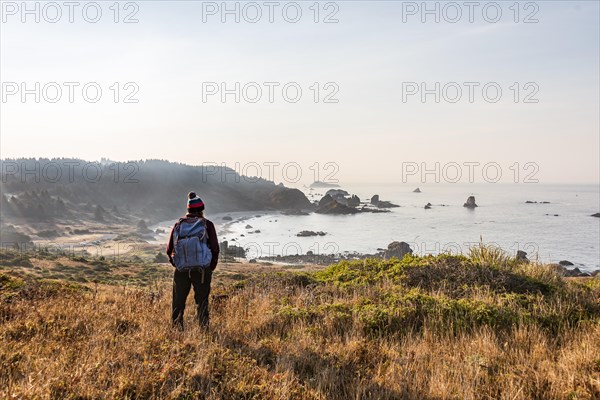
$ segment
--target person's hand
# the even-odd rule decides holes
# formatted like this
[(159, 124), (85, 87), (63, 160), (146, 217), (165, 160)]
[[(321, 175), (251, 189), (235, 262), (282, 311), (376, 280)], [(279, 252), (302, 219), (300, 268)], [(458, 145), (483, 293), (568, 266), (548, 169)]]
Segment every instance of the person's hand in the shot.
[(169, 255), (169, 260), (170, 264), (174, 267), (176, 266), (172, 257), (172, 256)]

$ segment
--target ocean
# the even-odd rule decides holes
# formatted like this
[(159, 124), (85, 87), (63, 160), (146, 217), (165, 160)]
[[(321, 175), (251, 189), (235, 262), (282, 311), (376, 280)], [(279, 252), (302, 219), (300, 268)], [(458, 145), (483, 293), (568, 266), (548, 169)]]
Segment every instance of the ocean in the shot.
[[(600, 269), (600, 218), (590, 216), (600, 211), (600, 189), (597, 185), (493, 184), (427, 184), (419, 186), (422, 193), (413, 193), (415, 187), (404, 184), (392, 185), (353, 184), (340, 187), (360, 197), (361, 201), (369, 201), (374, 194), (378, 194), (381, 200), (390, 201), (400, 206), (387, 213), (362, 213), (354, 215), (325, 215), (313, 213), (307, 216), (287, 216), (277, 212), (251, 212), (210, 215), (210, 205), (207, 205), (207, 217), (215, 223), (221, 239), (247, 248), (247, 258), (278, 255), (304, 254), (308, 251), (318, 254), (333, 254), (348, 252), (375, 253), (393, 241), (407, 241), (415, 254), (464, 253), (480, 242), (497, 245), (513, 255), (519, 250), (526, 251), (529, 259), (547, 263), (568, 260), (584, 271)], [(310, 189), (302, 188), (311, 201), (320, 199), (328, 189)], [(297, 233), (304, 230), (327, 232), (325, 236), (297, 237)], [(478, 207), (472, 210), (462, 206), (470, 195), (475, 196)], [(167, 229), (173, 221), (155, 225)], [(223, 221), (223, 215), (230, 215), (234, 221)], [(423, 209), (426, 203), (432, 203), (432, 209)], [(537, 204), (526, 204), (526, 201), (537, 201)]]

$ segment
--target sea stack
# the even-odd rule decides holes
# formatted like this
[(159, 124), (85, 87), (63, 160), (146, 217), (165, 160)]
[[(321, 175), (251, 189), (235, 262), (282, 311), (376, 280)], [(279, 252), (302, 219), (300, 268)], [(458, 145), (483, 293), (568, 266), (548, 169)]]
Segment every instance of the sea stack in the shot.
[(413, 252), (408, 243), (395, 241), (388, 245), (387, 249), (384, 253), (384, 258), (387, 259), (394, 257), (401, 259), (407, 254), (412, 254)]
[(347, 205), (351, 207), (356, 207), (360, 205), (360, 199), (358, 196), (354, 195), (353, 195), (348, 199), (347, 200)]
[(520, 262), (529, 263), (529, 259), (527, 257), (527, 252), (520, 250), (518, 250), (516, 254), (516, 261)]
[(331, 195), (327, 194), (318, 202), (318, 207), (315, 212), (321, 214), (354, 214), (360, 211), (352, 207), (347, 206), (338, 202)]
[(474, 209), (472, 208), (478, 207), (475, 201), (475, 196), (469, 196), (466, 202), (463, 206), (469, 208)]

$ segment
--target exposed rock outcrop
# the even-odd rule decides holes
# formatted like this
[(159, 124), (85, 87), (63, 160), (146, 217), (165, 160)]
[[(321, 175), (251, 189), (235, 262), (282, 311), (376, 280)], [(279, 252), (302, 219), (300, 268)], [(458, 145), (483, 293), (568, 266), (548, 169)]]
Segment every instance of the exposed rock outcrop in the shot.
[(475, 196), (469, 196), (466, 202), (467, 203), (464, 203), (463, 207), (471, 208), (472, 209), (478, 207), (478, 206), (476, 203)]
[(412, 254), (413, 252), (408, 243), (395, 241), (388, 245), (387, 249), (384, 253), (384, 258), (388, 259), (392, 257), (396, 257), (401, 259), (407, 254)]
[(379, 201), (379, 203), (377, 205), (378, 208), (393, 208), (400, 207), (399, 205), (392, 203), (388, 201)]
[(361, 202), (359, 197), (355, 195), (348, 197), (350, 195), (347, 191), (340, 189), (331, 189), (326, 192), (326, 196), (327, 195), (331, 196), (334, 200), (343, 205), (350, 207), (355, 207), (359, 206)]
[(353, 195), (348, 199), (347, 200), (346, 205), (353, 207), (356, 207), (360, 205), (360, 199), (358, 196), (354, 195)]
[(346, 191), (341, 189), (331, 189), (326, 192), (326, 195), (329, 195), (334, 198), (343, 197), (347, 196), (350, 194)]
[(347, 214), (354, 214), (359, 212), (359, 210), (345, 205), (338, 202), (331, 195), (327, 194), (320, 200), (317, 208), (316, 213), (325, 214), (338, 214), (342, 215)]
[(400, 206), (387, 201), (380, 200), (380, 199), (379, 195), (374, 195), (371, 199), (371, 204), (379, 208), (391, 208), (398, 207)]
[(219, 246), (220, 248), (221, 253), (223, 256), (236, 257), (245, 258), (246, 254), (246, 250), (243, 247), (235, 245), (231, 245), (226, 241), (222, 241)]
[(301, 210), (296, 210), (292, 209), (290, 210), (285, 210), (281, 212), (281, 214), (286, 215), (295, 215), (302, 216), (309, 215), (309, 213)]
[(361, 212), (380, 213), (387, 213), (392, 212), (388, 209), (370, 208), (363, 206), (360, 210)]
[(527, 252), (520, 250), (518, 250), (515, 257), (517, 261), (522, 262), (529, 263), (529, 259), (527, 257)]
[(277, 188), (269, 194), (269, 198), (272, 206), (278, 209), (296, 209), (300, 210), (307, 209), (311, 209), (312, 205), (306, 196), (299, 189), (281, 188)]
[(304, 230), (296, 234), (297, 237), (301, 237), (320, 236), (324, 236), (327, 234), (326, 232), (318, 231), (317, 232)]
[(582, 271), (578, 268), (569, 269), (564, 266), (565, 265), (557, 264), (550, 264), (550, 267), (555, 269), (559, 274), (565, 277), (586, 277), (593, 276), (598, 274), (598, 271), (595, 271), (590, 274), (591, 273), (584, 272)]

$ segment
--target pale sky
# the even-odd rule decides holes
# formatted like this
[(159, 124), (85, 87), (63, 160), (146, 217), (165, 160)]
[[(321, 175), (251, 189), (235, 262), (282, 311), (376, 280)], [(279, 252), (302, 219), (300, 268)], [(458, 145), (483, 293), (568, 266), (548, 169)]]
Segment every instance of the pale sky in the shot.
[[(265, 2), (257, 2), (263, 18), (252, 24), (256, 9), (241, 10), (239, 24), (232, 15), (210, 14), (221, 2), (180, 1), (142, 1), (120, 4), (119, 23), (114, 23), (113, 1), (101, 2), (102, 15), (98, 23), (87, 22), (82, 14), (83, 1), (74, 11), (74, 23), (69, 23), (68, 9), (63, 6), (61, 20), (50, 24), (57, 10), (40, 10), (40, 23), (31, 15), (22, 15), (21, 2), (2, 2), (0, 76), (2, 84), (0, 157), (76, 157), (92, 161), (104, 157), (119, 161), (158, 158), (198, 165), (207, 162), (243, 165), (296, 162), (303, 168), (303, 181), (312, 181), (311, 165), (318, 161), (323, 178), (325, 162), (334, 162), (339, 168), (335, 176), (342, 182), (400, 182), (403, 163), (497, 162), (506, 174), (513, 163), (536, 163), (540, 182), (598, 183), (600, 164), (599, 1), (554, 1), (520, 2), (517, 24), (513, 2), (499, 2), (503, 14), (496, 24), (485, 20), (481, 6), (474, 10), (474, 23), (468, 22), (468, 8), (462, 7), (463, 19), (451, 24), (455, 12), (448, 8), (437, 24), (431, 15), (422, 23), (420, 10), (413, 16), (410, 1), (343, 1), (319, 3), (319, 23), (314, 23), (314, 1), (297, 2), (303, 12), (297, 23), (286, 22), (282, 8), (291, 2), (278, 2), (271, 24)], [(256, 104), (243, 97), (238, 104), (230, 94), (222, 103), (219, 94), (202, 98), (207, 82), (225, 83), (228, 88), (257, 81), (264, 95)], [(422, 103), (420, 93), (403, 99), (408, 82), (425, 83), (429, 89), (456, 81), (464, 92), (457, 104), (447, 101), (453, 91), (436, 104), (432, 93)], [(53, 85), (37, 104), (32, 93), (21, 99), (22, 82), (30, 89), (56, 81), (62, 88), (62, 97), (54, 104), (46, 100), (54, 96)], [(103, 91), (98, 103), (87, 102), (82, 95), (81, 86), (94, 81)], [(294, 81), (303, 91), (296, 104), (284, 100), (281, 87)], [(485, 101), (481, 87), (491, 82), (503, 90), (498, 103)], [(139, 87), (136, 104), (122, 102), (135, 86), (123, 87), (130, 81)], [(268, 88), (263, 82), (276, 82), (273, 104), (268, 101)], [(469, 103), (466, 82), (475, 82), (474, 101)], [(69, 102), (66, 82), (76, 82), (73, 102)], [(323, 98), (337, 88), (336, 103), (323, 103)], [(113, 101), (115, 81), (119, 83), (119, 103)], [(313, 102), (315, 81), (319, 88), (320, 102)], [(288, 5), (286, 18), (294, 20), (295, 8)], [(131, 12), (139, 23), (121, 22)], [(519, 86), (520, 102), (514, 103), (515, 81)], [(331, 13), (338, 23), (322, 22)], [(538, 103), (522, 102), (529, 93)], [(528, 15), (538, 23), (522, 22)], [(487, 19), (496, 17), (488, 8)], [(94, 19), (93, 7), (86, 16)]]

